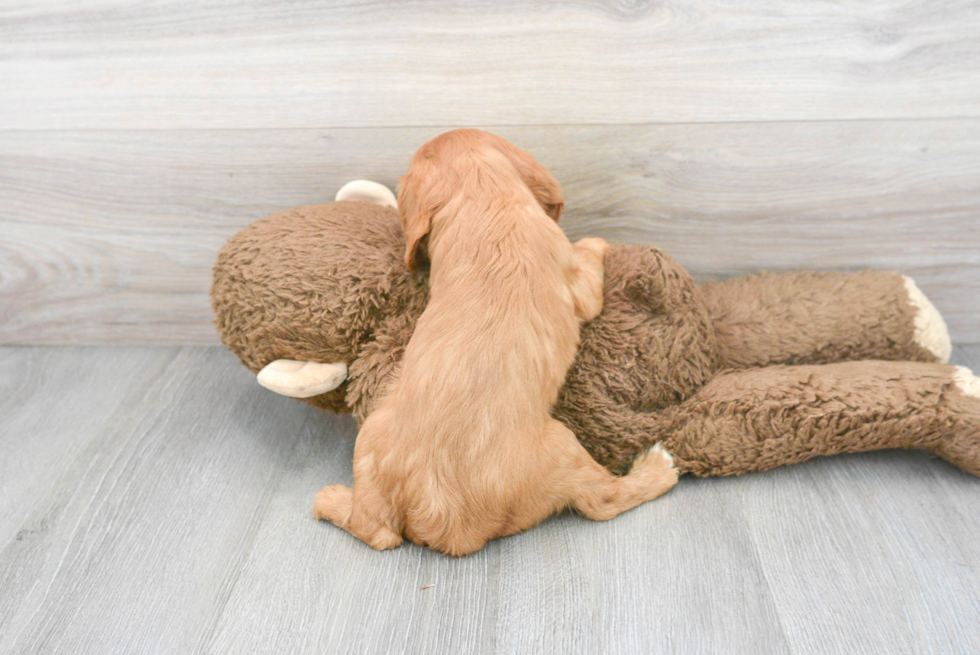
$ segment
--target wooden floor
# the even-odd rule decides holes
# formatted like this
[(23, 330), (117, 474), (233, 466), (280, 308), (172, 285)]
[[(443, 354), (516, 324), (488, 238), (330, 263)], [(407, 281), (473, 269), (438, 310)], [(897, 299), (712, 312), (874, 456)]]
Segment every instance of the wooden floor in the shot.
[[(325, 483), (350, 482), (354, 420), (328, 415), (261, 389), (234, 357), (222, 348), (15, 347), (0, 349), (0, 647), (2, 653), (651, 653), (980, 653), (980, 481), (919, 452), (888, 452), (823, 459), (762, 474), (726, 479), (683, 479), (671, 493), (605, 524), (564, 514), (527, 533), (492, 543), (477, 555), (455, 560), (409, 545), (380, 554), (309, 514), (313, 495)], [(980, 345), (956, 349), (955, 362), (980, 369)]]

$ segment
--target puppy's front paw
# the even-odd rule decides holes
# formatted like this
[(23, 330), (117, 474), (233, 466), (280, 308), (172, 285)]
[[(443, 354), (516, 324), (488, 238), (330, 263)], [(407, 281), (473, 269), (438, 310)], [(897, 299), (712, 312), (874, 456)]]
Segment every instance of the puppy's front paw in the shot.
[(667, 450), (663, 448), (661, 444), (657, 443), (635, 459), (629, 473), (630, 476), (638, 475), (647, 482), (648, 496), (645, 500), (650, 500), (661, 495), (676, 485), (679, 477), (679, 470), (675, 468), (673, 458)]
[(597, 237), (586, 237), (575, 242), (574, 246), (576, 250), (583, 254), (587, 253), (593, 255), (601, 262), (604, 258), (606, 254), (612, 247), (605, 239)]

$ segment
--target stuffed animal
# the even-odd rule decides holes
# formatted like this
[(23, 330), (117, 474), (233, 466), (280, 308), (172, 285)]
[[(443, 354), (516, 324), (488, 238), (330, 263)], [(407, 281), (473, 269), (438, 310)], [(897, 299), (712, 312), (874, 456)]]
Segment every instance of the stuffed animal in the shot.
[[(922, 448), (974, 475), (980, 475), (980, 380), (966, 368), (947, 365), (951, 347), (944, 320), (911, 279), (897, 273), (868, 270), (854, 273), (812, 272), (755, 275), (697, 285), (685, 269), (656, 247), (617, 245), (606, 256), (603, 312), (583, 328), (579, 352), (553, 410), (597, 460), (616, 474), (626, 472), (634, 456), (658, 442), (668, 449), (680, 471), (702, 476), (740, 474), (803, 461), (815, 456), (890, 448)], [(350, 412), (363, 421), (397, 374), (401, 354), (427, 301), (426, 271), (409, 271), (403, 260), (404, 242), (393, 195), (380, 185), (360, 180), (343, 188), (334, 203), (296, 208), (260, 219), (239, 232), (222, 248), (213, 271), (212, 303), (221, 339), (268, 388), (333, 412)]]

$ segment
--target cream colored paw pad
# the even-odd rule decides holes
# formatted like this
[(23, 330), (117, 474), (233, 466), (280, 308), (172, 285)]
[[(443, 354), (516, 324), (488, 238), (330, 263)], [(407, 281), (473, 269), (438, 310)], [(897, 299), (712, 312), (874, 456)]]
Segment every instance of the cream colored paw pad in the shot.
[(980, 380), (969, 368), (962, 366), (957, 366), (953, 376), (954, 382), (963, 394), (980, 399)]
[(916, 310), (914, 322), (914, 340), (921, 347), (931, 352), (943, 363), (948, 363), (951, 353), (952, 347), (946, 324), (940, 313), (909, 276), (903, 276), (905, 286), (910, 302)]

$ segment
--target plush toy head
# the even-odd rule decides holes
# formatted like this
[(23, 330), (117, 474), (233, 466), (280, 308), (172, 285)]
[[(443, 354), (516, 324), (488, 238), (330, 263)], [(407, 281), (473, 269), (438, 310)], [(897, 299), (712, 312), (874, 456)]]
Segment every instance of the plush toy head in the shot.
[[(381, 322), (393, 316), (419, 316), (427, 300), (426, 276), (407, 269), (403, 261), (404, 239), (395, 210), (363, 202), (340, 202), (291, 209), (253, 222), (223, 247), (213, 271), (212, 302), (222, 342), (232, 350), (250, 370), (257, 373), (270, 362), (281, 359), (353, 365)], [(303, 400), (321, 408), (336, 412), (350, 412), (347, 382), (335, 390)]]

